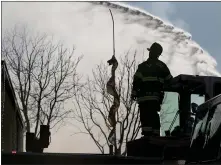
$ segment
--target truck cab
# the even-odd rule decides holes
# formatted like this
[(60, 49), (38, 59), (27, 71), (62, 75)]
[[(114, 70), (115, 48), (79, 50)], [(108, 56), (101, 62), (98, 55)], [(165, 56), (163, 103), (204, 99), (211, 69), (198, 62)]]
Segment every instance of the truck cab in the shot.
[[(169, 160), (169, 164), (175, 163), (176, 165), (178, 160), (184, 160), (185, 164), (207, 164), (211, 163), (220, 164), (221, 150), (221, 77), (202, 76), (180, 75), (175, 77), (171, 83), (164, 87), (164, 92), (175, 92), (179, 94), (178, 106), (180, 134), (173, 134), (170, 129), (166, 136), (153, 137), (136, 139), (127, 143), (127, 157), (123, 156), (92, 154), (79, 154), (45, 153), (18, 153), (14, 154), (8, 153), (2, 153), (2, 164), (113, 164), (164, 164)], [(191, 103), (191, 96), (192, 94), (204, 96), (205, 100), (204, 104), (198, 105), (195, 103)], [(194, 119), (193, 123), (190, 128), (186, 123), (190, 118)]]

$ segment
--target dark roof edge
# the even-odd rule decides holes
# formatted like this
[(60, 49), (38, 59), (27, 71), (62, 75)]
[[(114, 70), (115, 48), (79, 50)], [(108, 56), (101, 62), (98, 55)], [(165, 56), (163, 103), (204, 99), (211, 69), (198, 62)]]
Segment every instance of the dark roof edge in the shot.
[(21, 114), (20, 109), (18, 104), (16, 95), (14, 90), (10, 76), (8, 70), (6, 63), (4, 60), (1, 60), (1, 64), (4, 68), (4, 72), (6, 75), (6, 79), (8, 79), (9, 85), (10, 88), (13, 96), (13, 98), (15, 102), (16, 109), (18, 113), (19, 117), (21, 121), (22, 126), (24, 129), (24, 120)]

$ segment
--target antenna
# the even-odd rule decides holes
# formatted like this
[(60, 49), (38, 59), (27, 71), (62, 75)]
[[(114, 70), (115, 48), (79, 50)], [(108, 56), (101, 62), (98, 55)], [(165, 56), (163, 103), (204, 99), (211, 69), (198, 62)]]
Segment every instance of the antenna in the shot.
[(113, 56), (115, 56), (115, 38), (114, 25), (114, 20), (113, 15), (111, 11), (111, 9), (109, 9), (111, 15), (113, 26)]

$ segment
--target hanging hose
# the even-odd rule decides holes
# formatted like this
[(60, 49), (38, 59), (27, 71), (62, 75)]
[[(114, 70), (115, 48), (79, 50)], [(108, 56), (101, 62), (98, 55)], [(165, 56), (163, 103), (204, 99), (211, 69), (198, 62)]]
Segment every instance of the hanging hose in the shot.
[[(111, 59), (107, 61), (109, 65), (112, 65), (111, 72), (111, 77), (108, 81), (106, 86), (107, 90), (107, 93), (113, 96), (114, 98), (112, 106), (110, 108), (109, 112), (108, 119), (111, 129), (110, 133), (108, 137), (110, 144), (116, 146), (116, 120), (115, 116), (117, 111), (118, 111), (120, 104), (120, 99), (119, 95), (115, 86), (115, 72), (118, 66), (118, 62), (116, 58), (115, 57), (115, 44), (114, 27), (114, 19), (111, 10), (109, 9), (111, 16), (113, 24), (113, 54)], [(117, 154), (116, 152), (114, 153)], [(112, 145), (111, 147), (113, 147)], [(116, 151), (116, 147), (115, 150)]]
[(113, 32), (113, 56), (115, 56), (115, 38), (114, 25), (114, 20), (113, 15), (111, 11), (111, 9), (109, 9), (111, 16), (112, 20)]

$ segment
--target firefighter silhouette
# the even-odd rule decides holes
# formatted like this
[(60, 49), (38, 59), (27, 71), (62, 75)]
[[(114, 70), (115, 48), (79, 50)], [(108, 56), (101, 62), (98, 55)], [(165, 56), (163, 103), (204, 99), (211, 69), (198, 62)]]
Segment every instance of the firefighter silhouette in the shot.
[(171, 74), (169, 69), (166, 64), (158, 59), (163, 51), (163, 50), (162, 46), (158, 43), (153, 43), (150, 48), (146, 48), (149, 52), (149, 58), (144, 62), (138, 65), (138, 68), (134, 76), (132, 92), (131, 97), (132, 99), (137, 101), (139, 105), (140, 112), (140, 116), (142, 131), (142, 135), (146, 136), (153, 135), (159, 135), (160, 133), (160, 119), (158, 113), (161, 109), (161, 105), (163, 101), (164, 96), (163, 87), (164, 83), (168, 82), (173, 78)]

